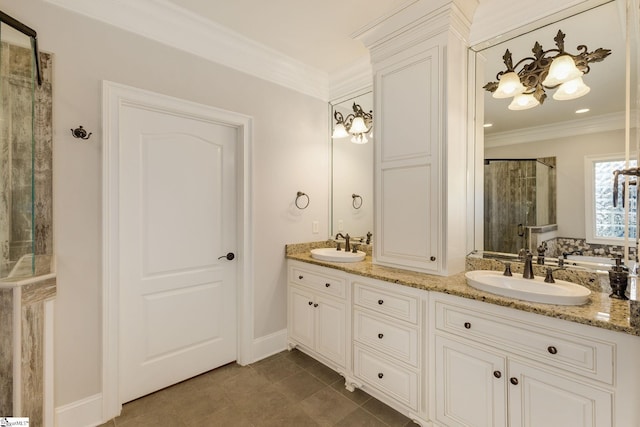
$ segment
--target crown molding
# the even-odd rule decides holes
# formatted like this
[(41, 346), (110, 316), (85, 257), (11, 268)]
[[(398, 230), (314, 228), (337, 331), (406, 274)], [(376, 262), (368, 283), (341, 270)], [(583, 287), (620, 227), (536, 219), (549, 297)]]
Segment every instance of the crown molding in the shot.
[(216, 23), (205, 19), (166, 0), (43, 0), (57, 6), (109, 24), (228, 67), (325, 101), (329, 101), (329, 77), (328, 73), (305, 64)]
[(373, 82), (373, 77), (371, 63), (368, 55), (350, 65), (330, 74), (329, 79), (329, 100), (333, 101), (372, 90)]
[(547, 140), (615, 130), (625, 129), (625, 113), (624, 112), (605, 114), (597, 117), (581, 119), (554, 124), (521, 129), (513, 131), (501, 132), (484, 136), (484, 144), (485, 148), (489, 148)]

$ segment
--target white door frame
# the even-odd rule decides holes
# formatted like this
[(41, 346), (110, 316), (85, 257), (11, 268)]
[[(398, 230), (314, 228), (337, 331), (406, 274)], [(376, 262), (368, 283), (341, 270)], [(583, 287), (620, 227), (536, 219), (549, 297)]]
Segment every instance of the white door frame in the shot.
[(236, 155), (237, 191), (238, 256), (237, 269), (237, 327), (238, 337), (237, 360), (239, 364), (244, 365), (252, 362), (252, 349), (254, 317), (253, 306), (253, 276), (251, 182), (251, 153), (252, 119), (248, 116), (108, 81), (102, 81), (103, 106), (102, 126), (103, 130), (102, 165), (103, 216), (102, 223), (103, 250), (102, 263), (103, 298), (102, 331), (102, 410), (103, 420), (111, 419), (120, 413), (122, 406), (119, 396), (119, 316), (119, 214), (119, 112), (122, 105), (135, 105), (156, 110), (183, 113), (235, 127), (239, 135)]

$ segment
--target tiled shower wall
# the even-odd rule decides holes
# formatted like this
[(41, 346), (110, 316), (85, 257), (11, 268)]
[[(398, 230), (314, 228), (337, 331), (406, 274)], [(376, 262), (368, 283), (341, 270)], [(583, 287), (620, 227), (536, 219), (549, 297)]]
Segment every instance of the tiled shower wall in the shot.
[[(4, 116), (0, 128), (0, 269), (10, 270), (13, 263), (6, 263), (10, 260), (16, 261), (23, 255), (34, 252), (43, 262), (38, 262), (40, 273), (45, 273), (49, 265), (47, 261), (53, 249), (52, 242), (52, 56), (44, 52), (40, 54), (43, 83), (41, 87), (35, 84), (34, 101), (32, 106), (31, 90), (34, 78), (32, 68), (31, 49), (6, 43), (0, 45), (0, 91)], [(33, 131), (33, 144), (34, 226), (35, 235), (31, 235), (30, 215), (31, 193), (28, 189), (31, 185), (31, 149), (30, 144)], [(24, 188), (28, 191), (11, 191), (15, 187)], [(0, 271), (0, 277), (5, 277), (9, 271)]]

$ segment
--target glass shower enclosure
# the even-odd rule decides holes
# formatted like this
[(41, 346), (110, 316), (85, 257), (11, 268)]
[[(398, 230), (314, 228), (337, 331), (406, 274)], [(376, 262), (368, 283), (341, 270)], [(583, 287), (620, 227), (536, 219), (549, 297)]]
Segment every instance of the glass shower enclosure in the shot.
[(485, 159), (484, 174), (484, 217), (484, 250), (493, 252), (516, 253), (521, 249), (530, 249), (529, 234), (530, 227), (556, 224), (556, 157), (534, 159)]
[(32, 276), (35, 271), (34, 164), (34, 122), (35, 88), (38, 80), (36, 70), (35, 40), (9, 25), (3, 19), (0, 25), (0, 220), (0, 278)]

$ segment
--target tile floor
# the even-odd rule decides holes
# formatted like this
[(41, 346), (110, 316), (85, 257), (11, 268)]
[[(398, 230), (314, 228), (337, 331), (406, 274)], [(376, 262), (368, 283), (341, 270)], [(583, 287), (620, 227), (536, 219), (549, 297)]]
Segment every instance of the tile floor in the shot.
[(364, 427), (407, 427), (416, 426), (406, 417), (360, 390), (351, 393), (344, 388), (344, 380), (335, 372), (301, 352), (295, 350), (282, 352), (251, 365), (243, 367), (233, 363), (125, 404), (120, 416), (99, 427), (140, 427), (169, 425), (173, 427), (212, 427), (216, 426), (235, 427), (267, 426), (288, 427), (327, 426)]

